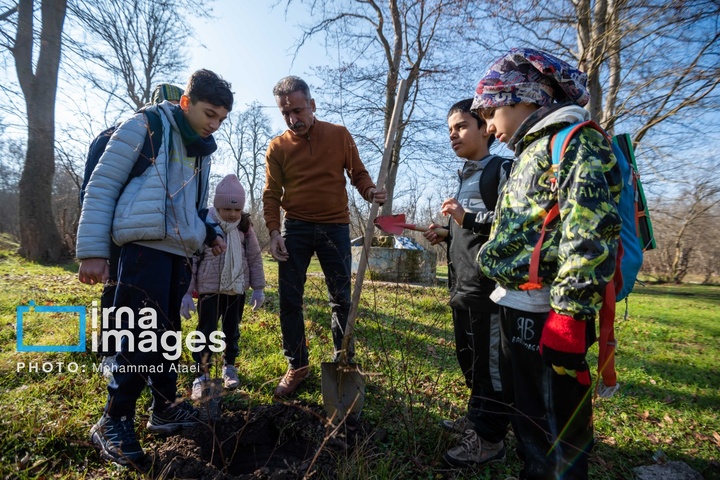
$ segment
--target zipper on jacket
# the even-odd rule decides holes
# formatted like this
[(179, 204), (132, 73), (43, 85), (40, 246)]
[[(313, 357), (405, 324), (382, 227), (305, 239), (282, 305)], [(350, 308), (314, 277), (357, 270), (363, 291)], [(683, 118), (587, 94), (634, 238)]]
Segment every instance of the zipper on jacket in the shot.
[(199, 169), (200, 157), (195, 157), (195, 166), (196, 188), (196, 210), (200, 210), (201, 196), (201, 177), (200, 179), (201, 171), (201, 167)]

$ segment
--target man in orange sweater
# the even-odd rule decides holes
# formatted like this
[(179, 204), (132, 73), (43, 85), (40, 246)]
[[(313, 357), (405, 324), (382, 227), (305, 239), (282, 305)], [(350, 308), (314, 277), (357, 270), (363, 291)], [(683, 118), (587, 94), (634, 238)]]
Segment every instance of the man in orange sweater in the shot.
[[(275, 391), (275, 396), (280, 397), (291, 395), (309, 374), (309, 363), (303, 316), (303, 298), (307, 269), (312, 255), (316, 253), (324, 274), (332, 312), (331, 326), (334, 345), (334, 362), (339, 359), (343, 336), (351, 303), (351, 259), (348, 199), (345, 173), (364, 199), (382, 204), (386, 198), (386, 190), (376, 188), (360, 158), (353, 138), (345, 127), (317, 120), (314, 114), (316, 106), (306, 82), (294, 75), (280, 79), (272, 91), (289, 130), (271, 141), (266, 154), (266, 183), (263, 195), (264, 218), (271, 237), (270, 252), (279, 263), (280, 322), (283, 339), (283, 350), (290, 366)], [(281, 230), (281, 207), (285, 214)], [(354, 354), (350, 346), (349, 359)]]

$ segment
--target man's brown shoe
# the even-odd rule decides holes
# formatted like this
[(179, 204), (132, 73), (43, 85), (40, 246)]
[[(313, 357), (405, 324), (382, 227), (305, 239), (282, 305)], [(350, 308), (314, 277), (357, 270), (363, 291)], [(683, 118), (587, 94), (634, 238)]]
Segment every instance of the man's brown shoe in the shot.
[(275, 397), (286, 397), (294, 393), (300, 383), (308, 377), (310, 372), (309, 366), (305, 366), (297, 369), (288, 368), (287, 372), (282, 378), (274, 393)]

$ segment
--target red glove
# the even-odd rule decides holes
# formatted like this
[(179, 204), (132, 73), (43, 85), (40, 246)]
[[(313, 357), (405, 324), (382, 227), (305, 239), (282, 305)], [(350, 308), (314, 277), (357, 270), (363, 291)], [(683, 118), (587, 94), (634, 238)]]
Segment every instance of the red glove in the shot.
[(540, 338), (540, 353), (544, 362), (552, 367), (560, 375), (569, 375), (577, 379), (580, 384), (588, 386), (591, 384), (588, 366), (585, 359), (586, 349), (586, 322), (576, 320), (570, 316), (563, 315), (550, 311)]

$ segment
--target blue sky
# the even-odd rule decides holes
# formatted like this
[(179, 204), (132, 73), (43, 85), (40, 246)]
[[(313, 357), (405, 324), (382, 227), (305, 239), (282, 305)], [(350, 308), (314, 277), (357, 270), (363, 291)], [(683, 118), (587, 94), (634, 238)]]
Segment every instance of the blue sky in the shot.
[[(305, 9), (296, 6), (292, 8), (293, 17), (286, 20), (283, 3), (271, 11), (270, 6), (273, 2), (250, 0), (217, 0), (214, 4), (214, 20), (208, 21), (197, 19), (191, 21), (200, 40), (206, 48), (192, 47), (192, 58), (188, 63), (188, 74), (199, 68), (207, 68), (214, 71), (230, 82), (235, 93), (235, 109), (244, 109), (245, 105), (255, 101), (271, 106), (275, 105), (272, 89), (275, 83), (284, 76), (291, 74), (302, 76), (312, 85), (310, 66), (324, 64), (324, 49), (317, 43), (305, 46), (293, 64), (294, 44), (300, 32), (296, 25), (307, 18)], [(278, 111), (267, 110), (274, 126), (279, 129), (285, 128)]]
[[(284, 4), (271, 10), (272, 1), (242, 0), (215, 0), (212, 19), (189, 18), (198, 41), (189, 40), (186, 48), (191, 57), (187, 59), (187, 70), (179, 73), (176, 85), (182, 86), (189, 75), (197, 69), (206, 68), (214, 71), (231, 83), (235, 98), (234, 110), (239, 111), (254, 101), (270, 107), (267, 112), (275, 130), (282, 131), (285, 126), (275, 106), (272, 88), (279, 79), (291, 73), (304, 77), (312, 87), (316, 84), (310, 67), (326, 64), (324, 48), (318, 43), (307, 43), (293, 62), (294, 45), (300, 33), (297, 24), (308, 20), (307, 12), (304, 7), (293, 5), (292, 11), (293, 17), (286, 20)], [(130, 113), (111, 109), (107, 117), (100, 114), (106, 101), (105, 94), (87, 89), (79, 91), (72, 67), (69, 63), (61, 73), (56, 109), (56, 120), (59, 127), (80, 128), (70, 136), (89, 143), (93, 137), (107, 126), (123, 118)], [(4, 118), (21, 136), (25, 136), (24, 108), (16, 118)], [(14, 84), (16, 80), (15, 72), (9, 69)], [(169, 81), (163, 78), (157, 81)], [(86, 112), (92, 112), (89, 118)]]

